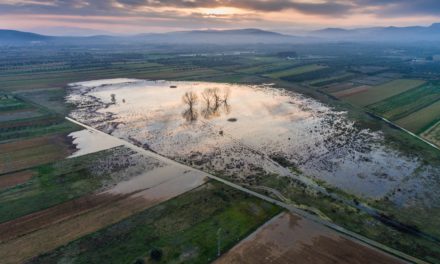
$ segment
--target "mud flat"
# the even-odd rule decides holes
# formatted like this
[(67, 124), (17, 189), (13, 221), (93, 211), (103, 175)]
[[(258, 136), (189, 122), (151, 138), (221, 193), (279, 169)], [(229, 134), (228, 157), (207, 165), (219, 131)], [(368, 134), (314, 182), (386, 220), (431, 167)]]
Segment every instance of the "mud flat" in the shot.
[(344, 263), (348, 264), (357, 263), (406, 263), (399, 259), (382, 252), (349, 239), (310, 221), (289, 213), (283, 213), (267, 223), (227, 252), (214, 263), (218, 264), (229, 263), (320, 263)]

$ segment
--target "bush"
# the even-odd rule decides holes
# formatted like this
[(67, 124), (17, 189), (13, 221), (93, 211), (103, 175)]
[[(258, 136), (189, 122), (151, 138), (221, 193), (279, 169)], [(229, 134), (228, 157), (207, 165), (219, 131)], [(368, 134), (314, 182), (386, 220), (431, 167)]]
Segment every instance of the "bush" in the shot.
[(158, 249), (153, 249), (150, 253), (151, 260), (152, 259), (158, 261), (160, 261), (162, 257), (162, 254), (163, 256), (162, 250)]

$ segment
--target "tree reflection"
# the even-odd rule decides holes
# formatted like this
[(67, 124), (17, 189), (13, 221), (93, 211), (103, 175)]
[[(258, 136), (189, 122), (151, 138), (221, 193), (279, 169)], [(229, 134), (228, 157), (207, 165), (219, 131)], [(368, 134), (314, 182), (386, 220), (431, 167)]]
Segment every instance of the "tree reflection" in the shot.
[(187, 107), (187, 108), (182, 114), (182, 115), (188, 122), (192, 122), (197, 120), (198, 116), (198, 112), (195, 108), (198, 102), (198, 98), (197, 94), (192, 91), (188, 91), (190, 92), (187, 92), (183, 95), (182, 100)]
[[(229, 88), (222, 90), (218, 88), (207, 88), (200, 93), (201, 103), (201, 107), (200, 111), (202, 118), (209, 119), (220, 116), (222, 113), (229, 114), (231, 110), (231, 106), (229, 104), (230, 92)], [(182, 115), (188, 122), (196, 121), (198, 117), (198, 111), (196, 107), (198, 103), (199, 96), (195, 92), (191, 91), (185, 93), (182, 98), (183, 103), (185, 104), (186, 108)]]
[(202, 115), (206, 120), (211, 118), (220, 116), (222, 111), (229, 115), (230, 110), (230, 106), (228, 103), (230, 93), (229, 89), (225, 89), (222, 94), (218, 88), (207, 88), (202, 93), (203, 107), (201, 111)]

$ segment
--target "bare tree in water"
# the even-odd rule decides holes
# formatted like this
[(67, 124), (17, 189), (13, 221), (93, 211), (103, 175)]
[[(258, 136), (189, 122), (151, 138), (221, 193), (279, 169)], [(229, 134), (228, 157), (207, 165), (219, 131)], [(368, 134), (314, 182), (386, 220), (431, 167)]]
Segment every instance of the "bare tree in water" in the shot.
[(198, 114), (197, 110), (195, 108), (198, 102), (198, 98), (197, 94), (191, 91), (187, 92), (183, 95), (182, 100), (187, 106), (187, 108), (182, 114), (184, 118), (188, 121), (193, 121), (197, 120)]
[(225, 111), (226, 114), (229, 114), (231, 110), (231, 107), (229, 103), (230, 91), (229, 87), (225, 89), (223, 96), (223, 104)]
[(204, 118), (208, 119), (220, 115), (220, 112), (223, 108), (227, 114), (228, 112), (229, 114), (230, 108), (228, 101), (230, 93), (229, 89), (225, 90), (224, 94), (222, 95), (219, 88), (209, 88), (205, 89), (202, 93), (202, 97), (204, 104), (202, 111), (202, 114)]
[(213, 112), (214, 101), (213, 96), (213, 90), (211, 89), (205, 89), (202, 93), (202, 99), (204, 104), (201, 112), (202, 112), (203, 117), (207, 119), (208, 118), (212, 116)]

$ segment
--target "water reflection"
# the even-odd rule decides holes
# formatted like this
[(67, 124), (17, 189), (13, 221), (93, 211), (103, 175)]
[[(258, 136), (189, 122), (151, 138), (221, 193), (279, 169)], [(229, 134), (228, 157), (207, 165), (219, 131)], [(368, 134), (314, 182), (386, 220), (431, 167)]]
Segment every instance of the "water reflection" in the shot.
[(219, 88), (207, 88), (202, 91), (199, 96), (194, 91), (187, 92), (182, 96), (182, 100), (186, 108), (181, 115), (189, 122), (197, 121), (199, 111), (196, 108), (200, 96), (202, 103), (200, 112), (202, 117), (206, 119), (210, 119), (221, 116), (223, 114), (228, 115), (231, 111), (231, 105), (229, 104), (230, 92), (229, 86), (221, 91)]
[[(381, 197), (400, 185), (401, 180), (412, 176), (420, 163), (409, 156), (405, 156), (383, 144), (382, 134), (358, 129), (342, 112), (337, 112), (314, 100), (281, 90), (266, 87), (198, 82), (156, 82), (140, 80), (136, 82), (114, 84), (102, 86), (103, 80), (71, 85), (68, 101), (78, 106), (72, 114), (74, 118), (100, 128), (118, 137), (144, 145), (161, 154), (194, 166), (212, 171), (219, 171), (224, 175), (250, 177), (262, 172), (290, 176), (290, 171), (276, 164), (285, 164), (303, 171), (305, 175), (309, 175), (343, 189), (371, 197)], [(117, 102), (125, 98), (127, 103), (111, 104), (112, 92)], [(169, 85), (175, 85), (179, 89), (169, 89)], [(191, 130), (186, 124), (191, 122)], [(202, 119), (206, 122), (195, 122)]]
[(190, 92), (186, 92), (182, 97), (182, 100), (185, 105), (187, 108), (183, 111), (182, 115), (188, 122), (192, 122), (197, 120), (198, 116), (198, 112), (195, 108), (198, 102), (198, 97), (196, 93), (192, 91), (188, 91)]

